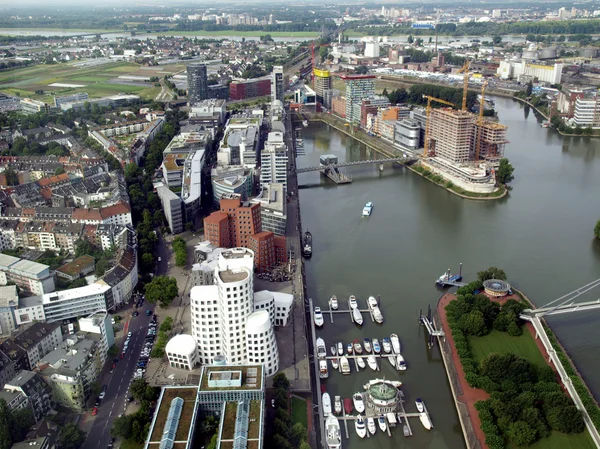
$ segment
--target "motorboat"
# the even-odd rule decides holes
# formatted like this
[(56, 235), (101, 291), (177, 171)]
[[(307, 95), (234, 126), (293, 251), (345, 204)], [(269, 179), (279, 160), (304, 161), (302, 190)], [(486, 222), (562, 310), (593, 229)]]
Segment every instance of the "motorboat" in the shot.
[(334, 295), (330, 298), (329, 302), (330, 308), (333, 310), (338, 310), (338, 301), (336, 296)]
[(350, 365), (347, 358), (344, 356), (343, 355), (340, 359), (340, 366), (342, 374), (346, 375), (349, 374), (350, 374)]
[(358, 340), (354, 340), (353, 345), (354, 353), (357, 355), (359, 355), (363, 353), (363, 349), (359, 341)]
[(333, 415), (328, 415), (325, 425), (326, 431), (326, 441), (328, 449), (341, 449), (341, 438), (340, 425), (338, 419)]
[(363, 357), (357, 357), (356, 360), (357, 364), (360, 369), (364, 369), (366, 368), (366, 364)]
[(334, 356), (337, 354), (337, 350), (335, 345), (334, 345), (330, 347), (331, 355)]
[(395, 354), (400, 354), (401, 352), (401, 347), (399, 339), (397, 335), (398, 334), (392, 334), (390, 335), (390, 339), (392, 346), (392, 348)]
[(369, 338), (364, 338), (363, 343), (364, 348), (366, 352), (370, 353), (372, 352), (372, 348), (371, 341)]
[(411, 436), (410, 435), (410, 431), (406, 423), (405, 425), (404, 423), (403, 428), (403, 433), (405, 437)]
[(380, 415), (378, 419), (378, 425), (382, 432), (386, 432), (387, 428), (387, 423), (385, 418), (384, 415)]
[(415, 401), (415, 404), (419, 413), (423, 413), (424, 411), (424, 404), (421, 398), (417, 398)]
[(367, 418), (367, 428), (370, 434), (373, 435), (376, 433), (376, 428), (375, 421), (372, 417), (368, 417), (370, 418)]
[(376, 359), (374, 355), (369, 355), (367, 358), (367, 362), (369, 366), (373, 371), (377, 371), (378, 368)]
[(369, 308), (372, 310), (377, 307), (378, 307), (378, 303), (375, 297), (371, 296), (369, 296), (368, 300), (367, 300)]
[(428, 414), (423, 412), (419, 414), (419, 418), (421, 422), (425, 429), (430, 430), (433, 426), (429, 418)]
[(362, 215), (363, 217), (367, 217), (371, 215), (373, 207), (373, 203), (371, 202), (367, 202), (364, 207), (363, 210)]
[(337, 358), (333, 358), (331, 361), (332, 367), (337, 370), (339, 367), (339, 362)]
[(397, 365), (397, 359), (395, 355), (390, 355), (392, 356), (388, 356), (387, 358), (391, 365), (395, 368)]
[(354, 322), (360, 326), (362, 326), (363, 322), (363, 318), (361, 313), (359, 309), (358, 308), (354, 308), (353, 310), (352, 308), (353, 318)]
[(373, 352), (376, 354), (380, 354), (381, 352), (381, 347), (378, 339), (376, 338), (375, 337), (372, 341)]
[(320, 308), (321, 307), (315, 307), (314, 312), (314, 320), (315, 326), (320, 327), (322, 327), (324, 323), (324, 320), (322, 312)]
[(355, 430), (357, 434), (360, 438), (365, 438), (367, 433), (366, 424), (364, 419), (360, 414), (355, 421)]
[(339, 356), (343, 355), (343, 344), (340, 342), (338, 342), (337, 345), (337, 352)]
[(316, 342), (317, 346), (317, 357), (319, 358), (326, 357), (327, 354), (324, 340), (321, 338), (317, 338)]
[(354, 407), (354, 409), (359, 413), (360, 413), (364, 412), (365, 408), (364, 400), (362, 394), (358, 392), (357, 392), (353, 395), (352, 400)]
[(322, 395), (322, 400), (323, 412), (324, 416), (326, 416), (330, 415), (332, 411), (332, 407), (330, 395), (326, 392), (325, 391)]
[(452, 285), (457, 282), (459, 282), (463, 279), (461, 274), (455, 275), (451, 274), (450, 269), (448, 269), (445, 273), (438, 278), (436, 282), (436, 285), (441, 288), (445, 287), (447, 285)]
[(305, 231), (304, 239), (303, 254), (305, 258), (310, 258), (312, 255), (312, 235), (309, 231)]
[(347, 346), (347, 352), (348, 354), (352, 354), (353, 352), (353, 347), (352, 343), (348, 343)]
[(392, 349), (391, 343), (389, 339), (390, 338), (383, 338), (382, 341), (383, 349), (384, 353), (390, 353)]
[(339, 396), (335, 396), (334, 401), (334, 413), (339, 415), (342, 411), (342, 406), (341, 397)]
[(329, 377), (328, 367), (327, 365), (327, 361), (326, 359), (323, 359), (319, 360), (319, 376), (321, 379), (325, 379)]
[(377, 307), (372, 310), (373, 317), (376, 323), (381, 324), (383, 323), (384, 319), (383, 315), (380, 310), (379, 307)]
[(407, 369), (407, 365), (405, 360), (403, 356), (401, 355), (397, 355), (396, 358), (396, 369), (400, 371), (404, 371)]
[(356, 297), (353, 295), (352, 294), (349, 298), (349, 305), (351, 309), (355, 309), (358, 308), (358, 303), (357, 305)]
[(346, 413), (347, 414), (351, 414), (353, 410), (353, 406), (352, 399), (348, 398), (343, 399), (344, 409)]

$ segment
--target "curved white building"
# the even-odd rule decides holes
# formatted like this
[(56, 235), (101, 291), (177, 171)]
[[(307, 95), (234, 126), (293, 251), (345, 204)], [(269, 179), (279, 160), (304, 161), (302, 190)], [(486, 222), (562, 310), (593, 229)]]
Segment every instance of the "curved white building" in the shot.
[(172, 338), (167, 344), (165, 350), (171, 367), (182, 369), (192, 370), (198, 362), (198, 353), (196, 340), (191, 335), (181, 334)]
[(218, 302), (219, 300), (218, 287), (215, 285), (194, 286), (190, 291), (191, 305), (191, 320), (192, 336), (197, 343), (198, 347), (199, 361), (203, 364), (210, 364), (215, 356), (221, 353), (220, 324), (218, 317)]
[(279, 365), (279, 360), (278, 351), (271, 319), (269, 312), (265, 310), (252, 313), (248, 318), (246, 324), (245, 335), (248, 363), (262, 364), (265, 370), (266, 376), (272, 376), (278, 371)]

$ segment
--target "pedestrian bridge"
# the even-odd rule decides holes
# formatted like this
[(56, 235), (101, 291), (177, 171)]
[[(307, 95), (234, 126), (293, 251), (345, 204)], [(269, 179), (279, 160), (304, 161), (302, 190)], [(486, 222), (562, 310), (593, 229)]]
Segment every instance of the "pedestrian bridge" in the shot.
[(385, 158), (351, 162), (347, 162), (335, 164), (321, 165), (302, 168), (297, 168), (295, 173), (303, 173), (315, 171), (319, 171), (327, 169), (339, 168), (363, 165), (374, 164), (380, 164), (392, 162), (395, 162), (403, 164), (416, 161), (418, 158), (411, 156), (401, 156), (403, 157), (389, 158)]

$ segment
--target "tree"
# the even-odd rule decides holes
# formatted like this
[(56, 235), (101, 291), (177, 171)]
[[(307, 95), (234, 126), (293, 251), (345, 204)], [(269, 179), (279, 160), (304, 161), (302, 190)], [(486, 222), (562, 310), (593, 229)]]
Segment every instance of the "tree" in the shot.
[(529, 81), (526, 86), (526, 93), (527, 97), (530, 97), (532, 95), (533, 89), (533, 85), (532, 81)]
[(93, 396), (95, 396), (99, 395), (102, 391), (102, 386), (98, 381), (94, 381), (91, 385), (91, 392)]
[(298, 449), (311, 449), (311, 447), (309, 443), (305, 441), (302, 441), (298, 447)]
[(56, 169), (54, 173), (56, 175), (64, 174), (65, 173), (65, 169), (63, 167), (60, 167), (56, 168)]
[(355, 71), (357, 74), (361, 74), (363, 75), (368, 73), (368, 67), (364, 65), (359, 65), (355, 70)]
[(493, 39), (493, 44), (495, 45), (499, 45), (502, 41), (502, 36), (494, 36)]
[(82, 446), (85, 441), (86, 435), (77, 425), (72, 423), (68, 423), (67, 425), (63, 427), (60, 433), (58, 441), (58, 445), (60, 449), (78, 449)]
[(7, 185), (11, 186), (18, 185), (19, 183), (18, 177), (18, 173), (11, 167), (10, 167), (4, 171), (4, 174), (6, 178)]
[(407, 40), (408, 44), (413, 44), (414, 40), (413, 36), (411, 35), (409, 35)]
[(147, 300), (152, 303), (160, 303), (161, 306), (168, 306), (178, 294), (178, 289), (176, 279), (172, 277), (164, 276), (155, 276), (151, 282), (145, 285), (145, 292)]
[(97, 251), (93, 245), (88, 241), (84, 239), (80, 239), (77, 243), (76, 245), (75, 252), (75, 256), (78, 257), (85, 255), (94, 255)]
[(88, 285), (86, 280), (84, 279), (86, 278), (79, 278), (73, 281), (68, 285), (68, 289), (83, 287), (87, 285)]
[(136, 400), (141, 401), (143, 400), (146, 392), (146, 388), (148, 385), (144, 379), (137, 379), (132, 382), (130, 389), (132, 395)]
[(280, 372), (273, 377), (273, 387), (277, 389), (279, 389), (288, 390), (290, 386), (290, 383), (286, 376), (283, 372)]
[(279, 449), (292, 449), (292, 447), (288, 439), (281, 435), (277, 434), (274, 434), (272, 438), (271, 446), (269, 447), (275, 447)]
[(594, 228), (594, 234), (597, 239), (600, 239), (600, 220), (598, 220)]
[(506, 184), (514, 179), (513, 172), (514, 172), (514, 168), (506, 158), (501, 158), (498, 169), (496, 172), (496, 177), (498, 182), (502, 184)]
[(550, 427), (554, 430), (565, 433), (579, 433), (583, 431), (585, 427), (582, 414), (573, 404), (565, 407), (554, 407), (548, 410), (546, 414), (546, 419)]
[(11, 430), (14, 428), (14, 419), (4, 399), (0, 399), (0, 449), (10, 449), (13, 443), (13, 438)]
[(507, 276), (503, 270), (496, 267), (489, 267), (487, 270), (481, 271), (477, 273), (478, 279), (481, 281), (492, 279), (506, 280)]
[(463, 316), (459, 319), (458, 326), (462, 331), (470, 335), (478, 336), (482, 336), (488, 333), (488, 329), (485, 322), (484, 316), (482, 312), (478, 310), (474, 310), (469, 313)]
[(526, 422), (522, 421), (516, 421), (510, 425), (506, 433), (511, 442), (518, 446), (528, 446), (533, 443), (536, 439), (536, 434), (530, 426)]
[(493, 353), (488, 355), (481, 361), (480, 368), (480, 374), (488, 377), (493, 381), (497, 383), (501, 383), (506, 380), (511, 381), (518, 385), (526, 382), (530, 382), (534, 380), (535, 376), (530, 362), (523, 358), (513, 354), (503, 354)]
[(207, 449), (216, 449), (217, 444), (218, 440), (218, 435), (215, 433), (212, 437), (209, 444), (208, 443)]
[(201, 433), (205, 435), (210, 435), (214, 434), (218, 427), (219, 423), (217, 420), (214, 415), (208, 415), (202, 422), (200, 426)]
[(298, 447), (302, 442), (306, 440), (307, 434), (307, 429), (302, 423), (298, 422), (292, 427), (291, 432), (290, 438), (293, 446)]

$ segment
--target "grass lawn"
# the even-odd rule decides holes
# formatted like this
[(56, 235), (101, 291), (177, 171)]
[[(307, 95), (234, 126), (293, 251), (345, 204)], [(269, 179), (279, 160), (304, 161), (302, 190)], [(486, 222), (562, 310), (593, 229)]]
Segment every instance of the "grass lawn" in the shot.
[(543, 356), (530, 333), (525, 330), (521, 336), (517, 337), (513, 337), (504, 332), (493, 330), (490, 334), (482, 337), (468, 337), (470, 348), (474, 358), (478, 363), (487, 355), (491, 353), (513, 353), (526, 359), (536, 366), (548, 366)]
[[(579, 434), (564, 434), (557, 432), (552, 432), (550, 436), (547, 438), (542, 439), (527, 448), (531, 449), (594, 449), (595, 445), (587, 430)], [(518, 447), (513, 446), (509, 446), (510, 449), (518, 449)]]
[(306, 428), (308, 427), (307, 412), (307, 404), (305, 400), (292, 396), (291, 406), (292, 424), (299, 422), (303, 424)]
[(145, 446), (144, 445), (143, 443), (139, 443), (133, 442), (127, 440), (123, 440), (120, 445), (120, 449), (141, 449)]

